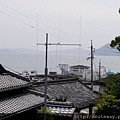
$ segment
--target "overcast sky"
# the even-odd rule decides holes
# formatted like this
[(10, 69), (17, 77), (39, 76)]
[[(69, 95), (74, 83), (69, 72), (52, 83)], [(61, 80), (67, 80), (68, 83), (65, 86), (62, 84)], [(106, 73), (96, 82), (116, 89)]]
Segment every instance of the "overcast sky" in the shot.
[[(45, 34), (48, 33), (49, 35), (49, 42), (52, 43), (81, 43), (84, 48), (86, 48), (90, 46), (90, 40), (93, 40), (93, 44), (95, 48), (98, 48), (110, 42), (116, 36), (120, 35), (120, 14), (118, 14), (118, 9), (120, 6), (120, 0), (0, 0), (0, 48), (23, 48), (36, 49), (36, 42), (43, 43), (45, 42)], [(64, 46), (63, 49), (68, 47), (69, 46)], [(53, 46), (51, 46), (51, 48), (56, 48)]]

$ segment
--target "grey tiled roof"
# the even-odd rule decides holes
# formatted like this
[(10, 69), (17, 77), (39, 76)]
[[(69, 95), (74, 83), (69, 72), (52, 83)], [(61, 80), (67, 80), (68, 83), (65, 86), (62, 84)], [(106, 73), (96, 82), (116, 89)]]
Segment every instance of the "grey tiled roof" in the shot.
[(12, 88), (17, 88), (27, 86), (28, 82), (27, 81), (23, 81), (23, 80), (17, 78), (10, 75), (4, 74), (6, 75), (0, 75), (0, 92), (7, 90), (14, 89)]
[(29, 82), (25, 81), (29, 79), (24, 79), (24, 78), (18, 75), (5, 70), (0, 63), (0, 120), (11, 115), (17, 114), (23, 112), (41, 105), (44, 101), (44, 97), (41, 97), (41, 94), (36, 91), (30, 90), (30, 86)]
[(32, 93), (26, 92), (21, 94), (20, 94), (5, 98), (1, 99), (0, 102), (0, 116), (3, 116), (8, 114), (12, 114), (23, 111), (24, 110), (29, 109), (33, 107), (35, 107), (43, 103), (44, 102), (44, 98), (39, 96), (39, 95), (34, 94)]
[(47, 104), (48, 109), (55, 115), (71, 117), (73, 114), (75, 110), (75, 107), (74, 109), (71, 102), (62, 102), (52, 101), (48, 101)]
[[(74, 107), (79, 108), (83, 108), (88, 106), (90, 102), (94, 102), (95, 100), (98, 96), (97, 94), (96, 94), (90, 89), (86, 86), (79, 82), (75, 81), (71, 82), (59, 83), (57, 85), (57, 81), (54, 85), (49, 84), (48, 87), (47, 92), (48, 94), (51, 98), (56, 99), (56, 97), (65, 96), (67, 96), (67, 101), (72, 102), (74, 105)], [(38, 90), (42, 92), (44, 92), (44, 86), (41, 86), (37, 87)]]
[(63, 107), (62, 108), (60, 107), (48, 107), (49, 110), (55, 115), (63, 116), (67, 116), (71, 117), (73, 114), (75, 110), (75, 108), (69, 108), (65, 107), (67, 108)]

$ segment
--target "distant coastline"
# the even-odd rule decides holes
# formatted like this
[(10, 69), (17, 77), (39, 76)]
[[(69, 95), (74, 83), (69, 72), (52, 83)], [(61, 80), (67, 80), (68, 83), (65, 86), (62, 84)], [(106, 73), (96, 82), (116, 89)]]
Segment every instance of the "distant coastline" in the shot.
[[(97, 49), (95, 49), (94, 55), (103, 56), (120, 56), (120, 52), (117, 51), (119, 50), (111, 48), (108, 42), (107, 44), (106, 44), (103, 46)], [(71, 55), (80, 55), (78, 54), (83, 55), (90, 55), (90, 50), (87, 50), (82, 48), (78, 49), (80, 48), (75, 48), (73, 49), (57, 50), (58, 51), (54, 50), (49, 51), (49, 54), (60, 54), (60, 53), (64, 55), (66, 54)], [(38, 53), (40, 54), (44, 54), (44, 51), (39, 51), (32, 49), (18, 48), (17, 49), (13, 48), (3, 48), (5, 49), (0, 49), (0, 53), (15, 53), (30, 54), (34, 54)]]

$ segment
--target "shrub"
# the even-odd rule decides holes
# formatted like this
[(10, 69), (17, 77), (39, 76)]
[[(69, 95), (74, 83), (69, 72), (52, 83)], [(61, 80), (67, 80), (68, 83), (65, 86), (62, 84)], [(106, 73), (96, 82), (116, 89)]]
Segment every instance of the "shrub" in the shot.
[[(37, 109), (37, 112), (39, 116), (40, 120), (43, 120), (44, 118), (44, 107), (43, 106), (39, 109)], [(54, 120), (54, 118), (52, 113), (47, 107), (46, 114), (46, 120)]]

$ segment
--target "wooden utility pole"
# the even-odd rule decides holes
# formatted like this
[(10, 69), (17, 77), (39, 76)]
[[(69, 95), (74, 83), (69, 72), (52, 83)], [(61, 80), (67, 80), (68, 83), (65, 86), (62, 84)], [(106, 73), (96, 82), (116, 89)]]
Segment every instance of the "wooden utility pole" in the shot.
[(92, 39), (91, 42), (91, 88), (93, 91), (93, 48)]
[(101, 79), (101, 59), (99, 62), (99, 79)]
[(46, 120), (47, 108), (47, 79), (48, 73), (47, 62), (48, 56), (47, 58), (48, 52), (48, 45), (73, 45), (71, 46), (76, 45), (74, 46), (78, 45), (76, 46), (81, 46), (81, 44), (67, 44), (53, 43), (48, 43), (48, 33), (46, 33), (46, 43), (37, 43), (37, 45), (45, 45), (46, 46), (46, 50), (45, 63), (45, 93), (44, 98), (45, 96), (44, 103), (44, 120)]
[(46, 45), (46, 51), (45, 64), (45, 93), (44, 106), (44, 120), (46, 120), (47, 106), (47, 76), (48, 72), (47, 63), (47, 59), (48, 45), (48, 33), (46, 33), (46, 42), (45, 47)]

